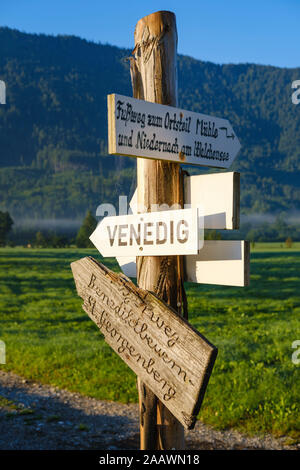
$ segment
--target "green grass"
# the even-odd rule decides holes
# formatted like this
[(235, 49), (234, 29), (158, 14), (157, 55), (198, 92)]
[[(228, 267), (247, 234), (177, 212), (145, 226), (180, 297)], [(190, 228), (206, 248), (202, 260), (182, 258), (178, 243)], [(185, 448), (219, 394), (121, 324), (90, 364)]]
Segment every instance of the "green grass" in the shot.
[(286, 242), (255, 242), (253, 247), (253, 243), (251, 243), (251, 251), (255, 252), (256, 251), (283, 251), (288, 252), (299, 251), (300, 249), (300, 242), (292, 242), (292, 247), (288, 248), (285, 243)]
[[(218, 347), (219, 352), (199, 417), (205, 422), (221, 429), (232, 427), (251, 433), (270, 432), (276, 435), (288, 435), (297, 440), (300, 436), (300, 381), (299, 366), (292, 363), (292, 342), (300, 338), (300, 247), (298, 243), (289, 249), (281, 249), (279, 243), (272, 246), (256, 244), (251, 256), (251, 287), (243, 288), (187, 284), (190, 322), (214, 344)], [(70, 268), (71, 262), (87, 255), (100, 259), (96, 250), (43, 250), (6, 248), (0, 250), (0, 339), (6, 342), (6, 364), (0, 366), (4, 370), (11, 370), (27, 378), (50, 384), (101, 399), (125, 402), (137, 402), (136, 377), (104, 341), (98, 329), (81, 308), (82, 300), (77, 296)], [(111, 268), (118, 269), (114, 260), (106, 259), (105, 264)]]

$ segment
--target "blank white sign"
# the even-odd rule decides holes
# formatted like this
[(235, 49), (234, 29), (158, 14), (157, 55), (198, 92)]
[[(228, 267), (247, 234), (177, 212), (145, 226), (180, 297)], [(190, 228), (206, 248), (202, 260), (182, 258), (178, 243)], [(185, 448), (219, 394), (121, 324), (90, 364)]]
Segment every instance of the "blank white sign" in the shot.
[(205, 229), (239, 229), (240, 174), (238, 172), (224, 172), (204, 175), (198, 175), (186, 176), (184, 180), (184, 204), (193, 207), (201, 206), (203, 212)]
[[(199, 227), (207, 229), (226, 229), (230, 230), (239, 228), (240, 192), (240, 174), (237, 172), (223, 172), (212, 174), (185, 176), (184, 181), (184, 208), (201, 208), (201, 218), (199, 218)], [(130, 207), (133, 214), (140, 212), (144, 212), (145, 208), (138, 209), (137, 194), (137, 189), (130, 202)]]
[[(190, 282), (208, 284), (235, 286), (245, 286), (249, 285), (250, 279), (250, 253), (249, 242), (245, 241), (205, 240), (202, 248), (198, 254), (186, 256), (184, 258), (186, 266), (186, 281)], [(117, 260), (124, 274), (130, 277), (136, 277), (136, 262), (135, 258), (129, 257), (117, 257)]]

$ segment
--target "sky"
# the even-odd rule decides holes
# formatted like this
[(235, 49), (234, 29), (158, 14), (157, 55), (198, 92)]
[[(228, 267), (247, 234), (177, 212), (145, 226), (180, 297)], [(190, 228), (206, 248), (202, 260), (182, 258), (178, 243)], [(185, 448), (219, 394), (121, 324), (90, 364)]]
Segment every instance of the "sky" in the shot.
[(32, 33), (59, 34), (74, 35), (103, 44), (107, 43), (121, 47), (132, 48), (134, 43), (133, 33), (137, 21), (144, 16), (159, 10), (173, 11), (176, 15), (178, 34), (178, 53), (188, 55), (197, 59), (219, 63), (253, 63), (286, 67), (300, 67), (300, 0), (174, 0), (170, 1), (156, 0), (149, 1), (133, 0), (0, 0), (0, 25)]

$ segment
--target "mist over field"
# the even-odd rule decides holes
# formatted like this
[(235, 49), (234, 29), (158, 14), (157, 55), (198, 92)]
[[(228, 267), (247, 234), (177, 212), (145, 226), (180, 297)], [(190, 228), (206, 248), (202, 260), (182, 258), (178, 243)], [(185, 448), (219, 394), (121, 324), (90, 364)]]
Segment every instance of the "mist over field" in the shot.
[[(7, 104), (0, 107), (0, 210), (8, 210), (16, 224), (18, 219), (81, 220), (89, 209), (94, 215), (98, 205), (104, 202), (116, 204), (120, 194), (131, 194), (136, 185), (135, 159), (107, 154), (107, 95), (113, 92), (132, 97), (129, 62), (123, 60), (132, 52), (125, 49), (89, 42), (78, 37), (50, 36), (23, 33), (19, 31), (0, 27), (0, 62), (1, 78), (7, 85)], [(246, 223), (272, 222), (276, 214), (288, 213), (290, 223), (298, 223), (300, 207), (300, 119), (299, 106), (293, 104), (291, 98), (292, 91), (291, 84), (300, 77), (300, 70), (253, 64), (219, 65), (178, 54), (178, 92), (180, 108), (224, 118), (229, 120), (241, 143), (241, 150), (230, 169), (241, 173), (241, 211), (249, 215)], [(60, 227), (74, 228), (71, 222), (42, 222), (44, 229)], [(209, 169), (197, 167), (193, 170), (186, 168), (192, 175)]]
[[(14, 229), (23, 229), (28, 228), (40, 230), (48, 230), (71, 231), (77, 230), (81, 225), (83, 218), (78, 217), (76, 218), (35, 218), (26, 217), (22, 218), (16, 218), (14, 221)], [(286, 224), (295, 225), (300, 225), (300, 211), (288, 211), (290, 212), (268, 213), (241, 214), (240, 219), (241, 225), (250, 223), (253, 227), (257, 227), (263, 224), (274, 224), (280, 217)], [(116, 213), (118, 216), (118, 207), (116, 207)], [(96, 213), (94, 215), (96, 218)]]
[(288, 211), (290, 212), (269, 213), (261, 213), (245, 214), (241, 214), (241, 224), (246, 223), (250, 223), (254, 226), (258, 226), (265, 223), (270, 224), (274, 223), (280, 216), (287, 224), (296, 225), (300, 225), (300, 211)]
[(14, 230), (25, 229), (31, 229), (51, 231), (69, 232), (73, 232), (74, 230), (78, 230), (82, 222), (82, 219), (63, 218), (53, 219), (43, 219), (19, 218), (21, 219), (16, 218), (14, 221)]

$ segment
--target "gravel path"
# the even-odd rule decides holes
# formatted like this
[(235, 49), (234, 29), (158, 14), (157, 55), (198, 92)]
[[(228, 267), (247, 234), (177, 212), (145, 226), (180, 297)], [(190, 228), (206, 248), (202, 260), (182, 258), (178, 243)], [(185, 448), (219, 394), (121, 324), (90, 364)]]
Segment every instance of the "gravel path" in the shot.
[[(108, 450), (139, 449), (138, 405), (134, 404), (127, 405), (90, 398), (46, 385), (30, 382), (12, 373), (0, 371), (0, 450), (19, 449), (45, 449), (49, 450), (68, 449), (85, 449)], [(286, 438), (275, 439), (271, 436), (248, 437), (235, 431), (216, 431), (198, 421), (194, 430), (186, 432), (186, 449), (202, 450), (225, 449), (295, 449), (300, 450), (300, 444), (286, 445)]]

